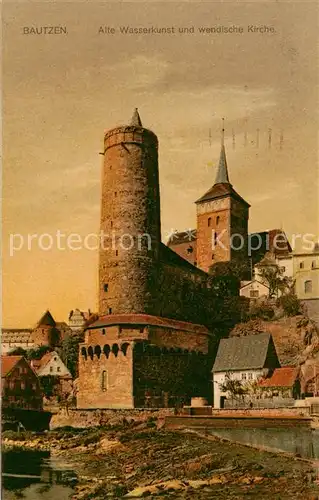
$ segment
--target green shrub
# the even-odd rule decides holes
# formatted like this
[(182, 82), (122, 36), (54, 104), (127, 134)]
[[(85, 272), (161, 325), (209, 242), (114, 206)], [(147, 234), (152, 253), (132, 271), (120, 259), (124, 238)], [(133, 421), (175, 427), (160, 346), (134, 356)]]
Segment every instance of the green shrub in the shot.
[(291, 294), (283, 295), (277, 299), (277, 306), (282, 308), (286, 316), (295, 316), (303, 313), (303, 308), (301, 303), (295, 294), (291, 293), (289, 293)]

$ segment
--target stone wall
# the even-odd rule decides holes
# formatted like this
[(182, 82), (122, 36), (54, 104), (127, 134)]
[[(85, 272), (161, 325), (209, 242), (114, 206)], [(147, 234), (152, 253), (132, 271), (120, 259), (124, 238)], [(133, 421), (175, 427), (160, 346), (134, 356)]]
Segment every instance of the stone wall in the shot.
[[(229, 240), (231, 235), (230, 208), (230, 198), (221, 200), (212, 200), (208, 202), (202, 202), (197, 204), (197, 265), (203, 270), (207, 272), (212, 265), (217, 262), (226, 261), (230, 261), (230, 251)], [(225, 248), (220, 245), (215, 245), (215, 235), (220, 236), (219, 241), (222, 242)]]
[(77, 408), (134, 408), (133, 391), (133, 363), (132, 346), (128, 343), (124, 344), (98, 345), (94, 347), (83, 344), (80, 347), (79, 364), (79, 385), (77, 397)]
[(114, 409), (94, 410), (85, 410), (71, 409), (67, 410), (63, 409), (51, 417), (50, 428), (52, 429), (65, 426), (70, 426), (79, 428), (96, 426), (109, 424), (114, 425), (123, 422), (123, 419), (145, 422), (151, 417), (159, 418), (160, 422), (164, 420), (165, 416), (174, 414), (174, 409), (166, 408), (162, 408), (158, 409), (122, 409), (118, 410)]
[(181, 349), (162, 349), (154, 345), (136, 344), (134, 352), (134, 398), (136, 407), (180, 407), (184, 404), (190, 404), (191, 398), (196, 396), (209, 397), (211, 393), (210, 381), (210, 372), (211, 368), (208, 357), (204, 354), (196, 352), (188, 352)]
[(156, 314), (156, 301), (154, 297), (155, 290), (151, 287), (150, 277), (156, 275), (161, 237), (160, 230), (160, 201), (158, 175), (158, 146), (157, 137), (152, 132), (141, 127), (126, 126), (114, 129), (106, 133), (104, 140), (104, 164), (102, 174), (101, 228), (105, 236), (100, 252), (99, 267), (99, 311), (100, 315), (124, 313), (143, 313)]

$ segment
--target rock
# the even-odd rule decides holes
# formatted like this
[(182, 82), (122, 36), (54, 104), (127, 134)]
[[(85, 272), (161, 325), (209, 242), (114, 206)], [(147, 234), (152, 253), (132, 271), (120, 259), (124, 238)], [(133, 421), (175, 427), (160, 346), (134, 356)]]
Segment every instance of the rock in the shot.
[(216, 476), (208, 480), (209, 485), (220, 484), (226, 483), (227, 481), (227, 479), (223, 476)]
[(253, 482), (258, 484), (259, 483), (263, 481), (264, 479), (264, 477), (257, 476), (253, 478)]
[(201, 488), (210, 484), (210, 482), (206, 480), (190, 480), (189, 482), (189, 486), (195, 489), (197, 489)]
[(168, 492), (172, 492), (183, 489), (188, 486), (181, 481), (177, 480), (171, 480), (169, 481), (163, 482), (151, 485), (136, 488), (125, 495), (124, 498), (140, 498), (148, 495), (152, 495), (165, 492), (170, 493)]
[(156, 486), (154, 485), (155, 486), (139, 487), (138, 487), (124, 495), (124, 498), (141, 498), (151, 494), (157, 493), (158, 491)]

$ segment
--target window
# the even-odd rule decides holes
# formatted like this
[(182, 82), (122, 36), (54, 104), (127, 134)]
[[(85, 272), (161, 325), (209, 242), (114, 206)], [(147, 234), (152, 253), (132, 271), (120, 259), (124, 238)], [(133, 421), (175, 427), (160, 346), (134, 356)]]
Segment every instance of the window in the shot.
[(212, 226), (211, 225), (211, 217), (209, 217), (208, 220), (208, 227)]
[(57, 372), (60, 372), (61, 370), (59, 365), (57, 368)]
[(242, 373), (241, 378), (243, 379), (241, 380), (246, 380), (247, 376), (246, 373)]
[(212, 257), (212, 259), (213, 261), (215, 256), (213, 252)]
[(112, 308), (109, 308), (109, 314), (112, 314)]
[(57, 361), (57, 359), (58, 358), (54, 357), (54, 361)]
[(101, 387), (102, 391), (106, 391), (107, 389), (108, 380), (107, 379), (107, 373), (105, 369), (104, 371), (102, 371), (101, 383)]
[(304, 263), (302, 260), (299, 264), (299, 268), (302, 269), (304, 268)]
[(53, 366), (50, 366), (50, 371), (52, 374), (53, 370)]
[(105, 292), (109, 291), (108, 290), (108, 284), (105, 283), (103, 286), (104, 293)]
[(110, 226), (112, 229), (113, 225), (113, 221), (110, 221)]
[(248, 379), (251, 380), (253, 379), (253, 374), (252, 373), (248, 373)]
[(115, 253), (117, 257), (118, 255), (118, 250), (116, 250), (116, 252)]
[(284, 266), (280, 266), (280, 270), (283, 272), (287, 271), (286, 270), (286, 267)]
[(187, 249), (187, 253), (190, 254), (194, 253), (193, 252), (193, 247), (191, 246), (190, 245)]
[(139, 331), (141, 332), (139, 333), (143, 333), (144, 332), (144, 328), (142, 326)]
[(105, 335), (106, 331), (104, 327), (102, 330), (102, 334)]
[(259, 290), (250, 290), (250, 297), (253, 298), (258, 298), (259, 296)]
[(312, 281), (310, 280), (306, 280), (308, 281), (305, 281), (304, 285), (304, 289), (305, 293), (311, 293), (312, 291)]
[(312, 269), (316, 269), (318, 267), (316, 263), (316, 261), (312, 261), (312, 267), (311, 265)]
[(114, 192), (114, 196), (117, 197), (117, 192)]
[(218, 225), (220, 221), (220, 216), (217, 216), (216, 219), (216, 225)]

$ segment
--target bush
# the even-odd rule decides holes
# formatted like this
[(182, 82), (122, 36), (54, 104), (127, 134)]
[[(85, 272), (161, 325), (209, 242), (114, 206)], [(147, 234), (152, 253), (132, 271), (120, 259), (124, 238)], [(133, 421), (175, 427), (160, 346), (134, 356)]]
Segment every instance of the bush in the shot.
[(250, 315), (251, 319), (258, 318), (268, 321), (274, 318), (275, 314), (274, 308), (270, 305), (264, 302), (264, 303), (259, 304), (254, 306), (251, 310)]
[(277, 306), (282, 308), (286, 316), (295, 316), (303, 313), (303, 308), (301, 303), (295, 294), (291, 293), (289, 293), (291, 294), (283, 295), (277, 299)]

